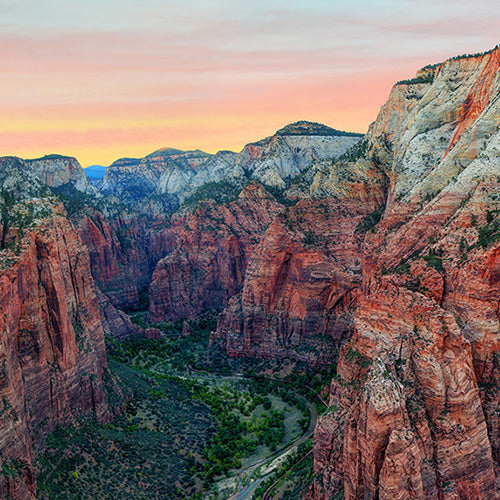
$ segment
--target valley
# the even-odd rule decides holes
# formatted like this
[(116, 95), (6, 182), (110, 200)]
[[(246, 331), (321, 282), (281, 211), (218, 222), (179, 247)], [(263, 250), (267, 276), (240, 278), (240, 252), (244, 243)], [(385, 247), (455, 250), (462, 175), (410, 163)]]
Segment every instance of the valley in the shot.
[[(101, 424), (94, 419), (83, 419), (73, 427), (59, 427), (48, 436), (46, 451), (38, 458), (38, 489), (41, 498), (63, 498), (85, 496), (96, 498), (142, 498), (144, 490), (148, 492), (147, 498), (253, 498), (252, 491), (276, 470), (283, 459), (302, 446), (300, 453), (304, 455), (303, 445), (313, 434), (318, 413), (315, 406), (288, 383), (247, 371), (253, 364), (250, 359), (241, 365), (244, 374), (224, 375), (230, 367), (215, 371), (210, 359), (205, 369), (200, 354), (207, 351), (210, 329), (215, 327), (215, 314), (205, 313), (201, 318), (192, 321), (193, 330), (189, 338), (182, 338), (182, 325), (174, 323), (156, 325), (166, 335), (160, 339), (134, 338), (120, 343), (109, 337), (107, 347), (109, 376), (107, 389), (110, 403), (114, 400), (116, 415), (106, 424)], [(139, 313), (135, 313), (136, 319), (142, 322)], [(116, 399), (118, 383), (120, 399)]]

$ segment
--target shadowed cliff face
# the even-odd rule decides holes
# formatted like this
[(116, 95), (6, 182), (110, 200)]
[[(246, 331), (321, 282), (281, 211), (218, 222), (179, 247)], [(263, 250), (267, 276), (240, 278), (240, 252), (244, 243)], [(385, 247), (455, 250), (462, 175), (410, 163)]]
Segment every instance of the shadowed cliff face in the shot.
[(363, 277), (362, 298), (354, 316), (354, 335), (339, 359), (338, 376), (331, 385), (331, 413), (321, 418), (316, 430), (314, 451), (317, 479), (310, 495), (315, 498), (330, 498), (343, 484), (345, 499), (370, 498), (499, 498), (500, 332), (499, 314), (500, 292), (498, 269), (500, 230), (500, 107), (497, 97), (500, 91), (500, 49), (483, 56), (449, 61), (436, 68), (433, 83), (396, 85), (368, 135), (369, 152), (387, 173), (391, 182), (384, 215), (373, 231), (366, 235), (363, 245)]
[(169, 233), (165, 233), (152, 227), (150, 223), (134, 214), (130, 215), (111, 214), (106, 217), (98, 210), (88, 209), (85, 214), (78, 222), (78, 229), (82, 239), (89, 251), (93, 276), (101, 290), (105, 293), (113, 305), (121, 308), (135, 305), (138, 301), (138, 292), (148, 286), (151, 279), (152, 272), (158, 260), (168, 252), (173, 250), (174, 237)]
[(74, 158), (57, 155), (50, 155), (37, 159), (25, 160), (28, 167), (39, 180), (47, 186), (55, 188), (63, 186), (71, 183), (77, 191), (90, 195), (101, 197), (100, 191), (92, 185), (78, 161)]
[[(91, 274), (88, 253), (73, 226), (67, 219), (61, 205), (34, 180), (24, 173), (24, 165), (18, 161), (3, 160), (0, 165), (2, 176), (2, 206), (8, 205), (9, 224), (1, 226), (6, 230), (3, 248), (0, 252), (0, 438), (1, 461), (5, 471), (0, 478), (0, 496), (18, 499), (35, 498), (35, 475), (32, 465), (33, 456), (43, 443), (44, 437), (59, 423), (70, 423), (79, 415), (94, 413), (99, 420), (107, 418), (107, 409), (102, 386), (102, 374), (106, 365), (103, 333), (97, 300)], [(14, 185), (16, 189), (16, 201), (7, 194)]]
[(150, 286), (150, 305), (149, 320), (156, 321), (193, 317), (205, 309), (219, 309), (226, 306), (230, 298), (241, 290), (249, 256), (257, 244), (261, 236), (271, 222), (274, 215), (282, 210), (282, 206), (259, 184), (251, 184), (242, 190), (237, 200), (229, 204), (218, 204), (214, 202), (207, 202), (200, 204), (196, 208), (174, 216), (170, 230), (172, 237), (175, 241), (175, 249), (159, 262), (155, 269)]

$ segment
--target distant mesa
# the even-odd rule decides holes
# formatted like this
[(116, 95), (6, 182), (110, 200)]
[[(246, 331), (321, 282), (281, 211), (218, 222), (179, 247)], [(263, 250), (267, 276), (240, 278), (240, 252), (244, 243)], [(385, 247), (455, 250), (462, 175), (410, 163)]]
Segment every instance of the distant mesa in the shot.
[(173, 156), (181, 154), (183, 154), (185, 151), (176, 148), (168, 147), (163, 147), (146, 156), (147, 157), (151, 157), (161, 155), (159, 154), (166, 156)]
[(94, 181), (101, 180), (104, 176), (107, 167), (99, 165), (94, 165), (84, 168), (85, 173), (89, 179), (89, 180)]

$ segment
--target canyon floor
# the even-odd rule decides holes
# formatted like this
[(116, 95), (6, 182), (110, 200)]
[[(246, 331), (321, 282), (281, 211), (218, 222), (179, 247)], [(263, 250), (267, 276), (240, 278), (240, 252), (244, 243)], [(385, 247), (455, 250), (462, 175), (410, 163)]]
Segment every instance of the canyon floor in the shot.
[[(165, 322), (153, 325), (162, 333), (158, 339), (136, 337), (120, 342), (107, 338), (108, 368), (105, 389), (116, 414), (106, 425), (91, 418), (82, 418), (76, 425), (59, 427), (47, 437), (45, 450), (37, 460), (39, 497), (46, 499), (81, 498), (103, 499), (126, 498), (150, 499), (179, 498), (237, 499), (268, 498), (272, 490), (282, 498), (297, 498), (311, 486), (313, 477), (312, 438), (318, 415), (326, 409), (317, 394), (331, 373), (316, 374), (313, 380), (314, 387), (302, 383), (312, 379), (305, 369), (302, 377), (289, 377), (296, 365), (292, 362), (274, 365), (253, 359), (231, 359), (215, 346), (209, 348), (209, 333), (216, 325), (216, 312), (207, 312), (191, 322), (190, 336), (182, 336), (182, 322)], [(144, 312), (134, 312), (130, 319), (144, 326)]]

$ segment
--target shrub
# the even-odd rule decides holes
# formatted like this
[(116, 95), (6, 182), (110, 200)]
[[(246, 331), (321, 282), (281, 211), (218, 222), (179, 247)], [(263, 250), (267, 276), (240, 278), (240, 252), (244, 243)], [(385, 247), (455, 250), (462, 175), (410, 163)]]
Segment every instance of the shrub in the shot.
[(198, 188), (193, 195), (192, 195), (184, 201), (183, 205), (188, 206), (195, 206), (202, 201), (207, 200), (212, 200), (218, 203), (229, 203), (236, 200), (241, 190), (241, 187), (225, 180), (217, 182), (210, 182)]
[(356, 228), (356, 233), (364, 233), (369, 231), (373, 232), (374, 229), (380, 220), (383, 214), (385, 209), (385, 205), (383, 205), (367, 216), (360, 222)]
[[(490, 217), (490, 223), (483, 226), (478, 229), (478, 242), (480, 246), (484, 249), (490, 245), (500, 240), (500, 225), (498, 220), (493, 221)], [(487, 218), (488, 221), (488, 215)]]

